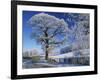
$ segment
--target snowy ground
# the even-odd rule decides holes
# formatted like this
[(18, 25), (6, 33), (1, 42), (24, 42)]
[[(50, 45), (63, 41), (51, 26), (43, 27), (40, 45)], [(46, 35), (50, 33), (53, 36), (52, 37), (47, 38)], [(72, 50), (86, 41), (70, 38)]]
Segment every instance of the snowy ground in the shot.
[(69, 67), (74, 66), (83, 66), (85, 65), (73, 64), (52, 64), (45, 62), (43, 62), (33, 63), (32, 60), (27, 60), (29, 61), (23, 62), (23, 68), (27, 68), (25, 69), (32, 68), (42, 68), (55, 67), (66, 67), (71, 66)]
[[(33, 62), (32, 59), (27, 59), (23, 60), (23, 65), (22, 63), (23, 68), (28, 68), (26, 69), (31, 68), (43, 68), (47, 67), (45, 68), (50, 67), (61, 67), (74, 66), (85, 66), (87, 65), (78, 64), (74, 64), (64, 63), (60, 63), (58, 60), (58, 62), (54, 64), (50, 63), (49, 64), (46, 60), (42, 59), (38, 62)], [(89, 49), (85, 49), (83, 50), (79, 50), (83, 53), (80, 55), (81, 54), (77, 55), (73, 55), (76, 53), (75, 52), (71, 52), (64, 54), (57, 55), (53, 56), (49, 56), (49, 58), (57, 60), (55, 59), (59, 59), (62, 58), (62, 59), (66, 58), (70, 58), (70, 57), (74, 58), (85, 57), (89, 57)], [(85, 61), (85, 60), (84, 59), (84, 61)]]

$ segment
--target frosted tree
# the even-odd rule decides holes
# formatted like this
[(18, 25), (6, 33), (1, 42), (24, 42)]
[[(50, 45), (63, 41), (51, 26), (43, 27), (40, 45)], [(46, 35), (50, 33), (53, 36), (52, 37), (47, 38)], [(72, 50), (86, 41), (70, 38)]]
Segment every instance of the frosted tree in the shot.
[(40, 13), (38, 14), (37, 14), (31, 17), (28, 22), (31, 26), (33, 31), (32, 30), (32, 34), (31, 37), (37, 41), (37, 43), (41, 44), (42, 46), (43, 51), (44, 49), (45, 55), (45, 59), (48, 60), (48, 56), (51, 50), (58, 46), (62, 45), (62, 43), (63, 45), (66, 39), (66, 33), (69, 32), (68, 26), (67, 23), (63, 20), (65, 19), (61, 19), (54, 17), (56, 16), (49, 15), (45, 13)]
[(76, 41), (77, 45), (79, 42), (80, 47), (79, 45), (79, 48), (84, 49), (90, 48), (89, 47), (89, 28), (88, 27), (89, 25), (87, 21), (80, 21), (82, 22), (78, 22), (78, 26), (75, 32), (76, 36), (77, 43)]
[(78, 41), (75, 43), (79, 44), (79, 48), (81, 49), (85, 49), (89, 48), (89, 44), (90, 46), (89, 41), (89, 35), (90, 37), (89, 32), (90, 34), (89, 25), (89, 14), (82, 14), (80, 15), (81, 17), (81, 21), (80, 19), (77, 23), (77, 27), (74, 31), (76, 37), (76, 41)]
[(85, 49), (89, 48), (89, 44), (90, 46), (89, 41), (89, 35), (90, 37), (89, 32), (90, 34), (89, 25), (90, 21), (89, 20), (89, 14), (84, 14), (86, 13), (82, 14), (84, 13), (66, 13), (68, 14), (63, 15), (67, 17), (66, 20), (66, 22), (70, 23), (70, 21), (72, 25), (68, 25), (71, 27), (70, 35), (67, 36), (74, 38), (72, 40), (74, 39), (73, 43), (72, 41), (73, 50), (80, 49)]

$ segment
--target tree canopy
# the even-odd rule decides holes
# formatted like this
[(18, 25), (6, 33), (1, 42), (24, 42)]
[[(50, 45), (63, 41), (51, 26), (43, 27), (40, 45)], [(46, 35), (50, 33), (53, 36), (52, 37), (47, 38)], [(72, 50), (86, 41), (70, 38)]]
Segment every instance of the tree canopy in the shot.
[(46, 59), (48, 58), (48, 54), (50, 50), (56, 47), (61, 45), (65, 42), (66, 38), (66, 33), (71, 31), (69, 30), (68, 25), (64, 20), (65, 19), (60, 19), (54, 16), (46, 14), (47, 13), (40, 13), (38, 14), (37, 14), (33, 16), (29, 19), (28, 24), (30, 24), (32, 28), (33, 31), (32, 32), (31, 38), (35, 39), (37, 42), (38, 43), (42, 45), (42, 47), (46, 54)]

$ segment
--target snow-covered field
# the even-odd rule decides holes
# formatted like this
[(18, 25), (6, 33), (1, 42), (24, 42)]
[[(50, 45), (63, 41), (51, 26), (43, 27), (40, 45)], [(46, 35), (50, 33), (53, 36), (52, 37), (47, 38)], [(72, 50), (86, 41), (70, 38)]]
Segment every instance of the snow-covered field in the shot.
[[(82, 66), (89, 65), (89, 49), (83, 49), (85, 50), (80, 50), (67, 53), (57, 55), (51, 56), (48, 57), (52, 60), (55, 60), (56, 61), (55, 65), (54, 63), (50, 63), (45, 60), (42, 59), (38, 62), (34, 62), (30, 59), (27, 59), (23, 61), (23, 68), (27, 68), (25, 69), (32, 68), (38, 68), (53, 67), (66, 67), (71, 66), (69, 67), (74, 66)], [(70, 64), (67, 60), (70, 60), (68, 59), (72, 60)], [(79, 52), (78, 51), (82, 52), (80, 54), (75, 52)], [(80, 64), (79, 63), (78, 65), (79, 61), (82, 61), (80, 62), (84, 64)], [(66, 62), (64, 62), (65, 60), (66, 58)], [(42, 57), (44, 57), (43, 55)], [(75, 61), (76, 59), (76, 63)], [(87, 63), (85, 64), (83, 63)]]
[[(53, 56), (51, 56), (49, 57), (54, 59), (57, 58), (63, 58), (76, 57), (88, 57), (89, 55), (89, 51), (91, 50), (87, 49), (82, 49), (84, 50), (79, 50), (67, 53), (57, 55)], [(76, 53), (79, 52), (81, 53)]]

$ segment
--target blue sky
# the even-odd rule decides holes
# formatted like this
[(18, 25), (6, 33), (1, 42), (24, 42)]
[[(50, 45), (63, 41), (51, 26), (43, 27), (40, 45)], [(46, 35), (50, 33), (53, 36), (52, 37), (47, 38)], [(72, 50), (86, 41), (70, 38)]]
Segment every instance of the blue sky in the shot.
[[(30, 37), (32, 30), (32, 26), (31, 28), (27, 22), (31, 17), (37, 14), (41, 13), (42, 12), (32, 11), (23, 11), (23, 15), (22, 13), (23, 17), (22, 16), (23, 20), (23, 32), (22, 30), (23, 34), (22, 32), (23, 36), (23, 42), (22, 40), (23, 44), (23, 51), (29, 49), (35, 49), (33, 48), (38, 49), (39, 53), (40, 52), (42, 51), (41, 46), (42, 45), (37, 44), (35, 40), (31, 39)], [(72, 20), (70, 23), (70, 21), (66, 21), (66, 20), (68, 17), (69, 16), (65, 16), (65, 13), (51, 12), (43, 12), (48, 14), (54, 16), (61, 19), (62, 18), (69, 24), (69, 28), (72, 28), (73, 25), (74, 27), (75, 21)], [(73, 40), (73, 36), (72, 39), (70, 36), (70, 40)]]

